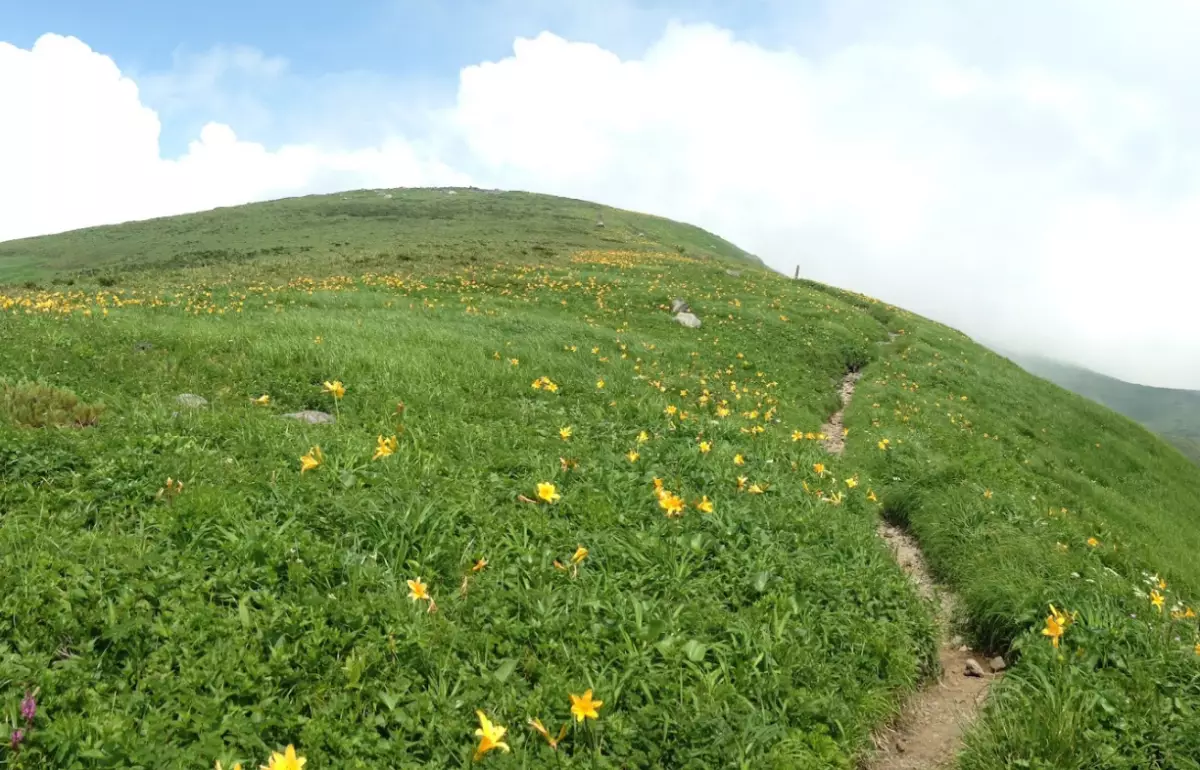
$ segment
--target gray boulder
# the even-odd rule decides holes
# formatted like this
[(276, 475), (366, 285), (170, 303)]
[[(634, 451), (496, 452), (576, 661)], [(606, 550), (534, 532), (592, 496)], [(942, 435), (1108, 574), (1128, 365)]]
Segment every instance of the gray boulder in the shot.
[(296, 412), (279, 415), (284, 418), (292, 419), (310, 424), (330, 424), (334, 423), (336, 418), (332, 415), (323, 411), (313, 410), (304, 410)]
[(689, 312), (682, 312), (675, 315), (675, 320), (679, 323), (689, 328), (701, 328), (701, 320), (695, 315)]
[(690, 307), (684, 298), (674, 298), (671, 303), (671, 313), (686, 313), (690, 312)]
[(176, 400), (178, 404), (187, 408), (196, 409), (206, 407), (209, 402), (201, 396), (189, 393), (185, 393), (177, 396)]

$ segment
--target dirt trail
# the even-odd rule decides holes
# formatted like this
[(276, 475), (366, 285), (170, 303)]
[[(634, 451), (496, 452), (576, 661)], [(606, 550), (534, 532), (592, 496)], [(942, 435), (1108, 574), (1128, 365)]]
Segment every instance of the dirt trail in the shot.
[[(912, 580), (921, 596), (936, 603), (940, 638), (938, 656), (941, 671), (937, 681), (928, 683), (908, 700), (900, 714), (889, 724), (877, 730), (873, 737), (877, 752), (862, 764), (863, 770), (918, 770), (952, 767), (961, 747), (964, 733), (977, 716), (993, 680), (1002, 675), (1003, 662), (967, 648), (952, 631), (957, 599), (952, 593), (935, 583), (916, 540), (901, 529), (881, 520), (876, 531), (887, 543), (897, 563)], [(826, 436), (824, 447), (828, 452), (839, 455), (844, 452), (846, 438), (843, 429), (844, 409), (850, 402), (861, 373), (851, 372), (842, 380), (840, 392), (843, 405), (822, 428)]]

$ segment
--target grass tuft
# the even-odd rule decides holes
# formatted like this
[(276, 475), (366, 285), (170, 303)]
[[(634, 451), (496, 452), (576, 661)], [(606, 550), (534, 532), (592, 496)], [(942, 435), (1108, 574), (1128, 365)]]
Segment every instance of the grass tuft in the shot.
[(82, 403), (73, 391), (38, 382), (23, 381), (12, 383), (0, 380), (0, 416), (18, 426), (30, 428), (57, 427), (87, 427), (95, 425), (104, 409), (103, 405)]

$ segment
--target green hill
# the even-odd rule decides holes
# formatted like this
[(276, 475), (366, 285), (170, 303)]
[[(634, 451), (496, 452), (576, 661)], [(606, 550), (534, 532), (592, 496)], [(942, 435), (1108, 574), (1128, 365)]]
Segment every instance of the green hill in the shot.
[(395, 269), (418, 263), (424, 268), (491, 264), (500, 253), (506, 260), (536, 263), (577, 248), (614, 248), (641, 243), (713, 258), (734, 258), (761, 266), (760, 260), (722, 239), (693, 226), (580, 201), (532, 194), (460, 188), (437, 189), (367, 190), (292, 198), (118, 225), (83, 229), (48, 237), (0, 242), (0, 283), (36, 282), (54, 278), (60, 283), (97, 277), (110, 285), (115, 277), (155, 270), (203, 267), (228, 269), (249, 263), (260, 269), (287, 269), (299, 262), (309, 268)]
[[(937, 671), (934, 615), (875, 533), (881, 515), (918, 536), (934, 572), (961, 596), (963, 635), (1010, 662), (968, 738), (962, 768), (1195, 768), (1200, 751), (1200, 635), (1192, 607), (1200, 590), (1200, 471), (1139, 425), (1031, 375), (951, 329), (866, 297), (770, 272), (732, 245), (689, 225), (547, 196), (466, 190), (398, 190), (295, 199), (0, 244), (0, 418), (0, 700), (15, 727), (23, 694), (37, 689), (38, 712), (10, 766), (70, 768), (258, 766), (269, 752), (294, 743), (310, 769), (470, 766), (479, 745), (477, 711), (508, 732), (479, 762), (498, 767), (853, 767), (870, 752), (872, 731)], [(850, 370), (863, 373), (846, 415), (845, 455), (829, 455), (818, 438)], [(685, 297), (704, 325), (686, 329), (667, 312), (672, 298)], [(1055, 646), (1044, 633), (1051, 604), (1072, 619)], [(284, 416), (305, 409), (332, 413), (334, 424), (310, 424)]]
[(1200, 463), (1200, 391), (1152, 387), (1125, 382), (1084, 368), (1036, 356), (1010, 356), (1026, 369), (1065, 388), (1102, 404), (1140, 423), (1162, 436), (1194, 460)]

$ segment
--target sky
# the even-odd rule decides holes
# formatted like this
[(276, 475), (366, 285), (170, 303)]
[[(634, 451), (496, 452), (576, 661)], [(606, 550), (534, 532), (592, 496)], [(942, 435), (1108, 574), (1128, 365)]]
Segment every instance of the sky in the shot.
[(1050, 356), (1142, 384), (1200, 389), (1200, 152), (1200, 0), (896, 0), (693, 0), (364, 0), (342, 3), (210, 0), (204, 4), (89, 0), (0, 1), (0, 240), (292, 195), (372, 187), (471, 185), (561, 194), (689, 221), (729, 238), (778, 270), (870, 294), (940, 321), (1003, 350)]

